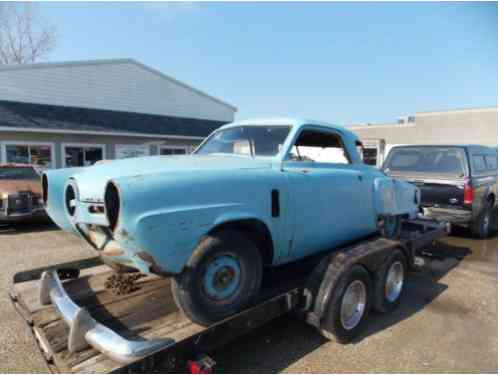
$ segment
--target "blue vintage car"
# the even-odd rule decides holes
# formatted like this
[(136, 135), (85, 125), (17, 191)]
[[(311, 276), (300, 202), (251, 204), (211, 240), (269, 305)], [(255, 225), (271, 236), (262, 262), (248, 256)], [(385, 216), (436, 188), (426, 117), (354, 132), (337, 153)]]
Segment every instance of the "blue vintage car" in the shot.
[(43, 177), (43, 198), (49, 215), (60, 227), (81, 237), (99, 252), (105, 262), (116, 268), (132, 268), (148, 274), (172, 277), (172, 291), (178, 304), (193, 321), (206, 325), (224, 318), (250, 304), (260, 287), (264, 266), (280, 265), (351, 242), (380, 230), (387, 238), (399, 235), (401, 218), (417, 216), (419, 208), (419, 191), (415, 186), (386, 176), (377, 169), (363, 164), (360, 152), (361, 144), (355, 134), (343, 127), (314, 121), (284, 118), (274, 118), (231, 123), (222, 127), (209, 136), (191, 156), (156, 156), (113, 161), (89, 167), (47, 171)]

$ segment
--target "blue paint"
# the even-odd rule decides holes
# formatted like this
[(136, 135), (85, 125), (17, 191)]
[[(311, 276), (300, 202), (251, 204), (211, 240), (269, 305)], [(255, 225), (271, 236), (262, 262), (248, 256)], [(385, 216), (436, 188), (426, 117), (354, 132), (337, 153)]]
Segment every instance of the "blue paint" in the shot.
[[(239, 126), (269, 126), (284, 125), (292, 127), (278, 154), (272, 157), (256, 157), (222, 154), (175, 156), (158, 156), (119, 160), (84, 168), (48, 171), (49, 187), (48, 213), (62, 229), (74, 232), (74, 224), (109, 226), (106, 215), (90, 213), (90, 206), (103, 203), (105, 188), (111, 180), (118, 188), (121, 200), (120, 218), (112, 237), (125, 254), (113, 260), (135, 266), (146, 274), (151, 270), (150, 256), (163, 272), (180, 273), (202, 237), (223, 223), (250, 219), (258, 222), (269, 231), (273, 245), (273, 265), (283, 264), (350, 241), (377, 230), (378, 215), (406, 214), (413, 218), (419, 210), (414, 198), (419, 190), (413, 185), (387, 177), (377, 169), (363, 164), (356, 150), (357, 135), (343, 127), (309, 120), (274, 118), (238, 122), (226, 125), (222, 129)], [(290, 160), (289, 151), (302, 130), (311, 128), (333, 131), (339, 134), (351, 160), (350, 164), (331, 164)], [(63, 206), (64, 188), (70, 178), (77, 186), (79, 194), (75, 217), (69, 220)], [(280, 191), (280, 217), (271, 217), (271, 190)], [(148, 254), (144, 259), (140, 253)]]
[(203, 287), (204, 291), (208, 297), (217, 300), (223, 300), (229, 298), (237, 289), (240, 283), (241, 271), (239, 262), (231, 256), (227, 255), (216, 257), (216, 258), (209, 263), (203, 278)]

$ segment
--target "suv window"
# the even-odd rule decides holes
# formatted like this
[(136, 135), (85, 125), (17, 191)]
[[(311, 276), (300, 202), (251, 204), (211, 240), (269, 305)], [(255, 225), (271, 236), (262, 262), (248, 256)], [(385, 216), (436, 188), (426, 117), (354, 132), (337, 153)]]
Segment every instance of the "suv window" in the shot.
[(413, 173), (427, 173), (444, 174), (458, 176), (464, 176), (465, 172), (465, 155), (463, 149), (455, 147), (414, 146), (394, 147), (389, 154), (383, 168), (386, 173), (390, 172)]
[(483, 155), (474, 155), (472, 161), (473, 159), (473, 166), (475, 170), (479, 172), (487, 170), (486, 169), (486, 164)]
[(289, 156), (290, 160), (305, 162), (331, 163), (338, 164), (349, 164), (350, 162), (342, 140), (339, 134), (335, 133), (311, 129), (305, 129), (300, 134), (290, 152)]
[(496, 156), (486, 155), (485, 158), (486, 164), (488, 169), (497, 169), (497, 160)]

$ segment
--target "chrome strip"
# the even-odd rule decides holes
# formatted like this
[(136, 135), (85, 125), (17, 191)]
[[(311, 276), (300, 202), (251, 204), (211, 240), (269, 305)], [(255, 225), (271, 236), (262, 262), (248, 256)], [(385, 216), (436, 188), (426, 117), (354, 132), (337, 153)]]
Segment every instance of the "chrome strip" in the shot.
[(173, 339), (142, 340), (144, 341), (127, 340), (112, 330), (96, 321), (90, 314), (86, 308), (81, 307), (74, 303), (65, 290), (56, 271), (46, 271), (41, 275), (39, 294), (41, 304), (46, 305), (52, 303), (56, 308), (70, 329), (68, 337), (68, 350), (71, 352), (79, 351), (91, 346), (98, 350), (112, 359), (120, 363), (127, 364), (145, 357), (153, 353), (174, 343)]

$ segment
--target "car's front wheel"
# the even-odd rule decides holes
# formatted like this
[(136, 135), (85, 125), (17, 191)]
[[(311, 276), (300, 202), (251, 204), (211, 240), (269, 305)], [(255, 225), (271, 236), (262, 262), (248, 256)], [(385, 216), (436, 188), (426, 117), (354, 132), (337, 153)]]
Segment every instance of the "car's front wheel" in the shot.
[(259, 291), (262, 279), (263, 265), (259, 250), (254, 243), (241, 232), (234, 230), (223, 230), (208, 236), (202, 240), (189, 260), (182, 273), (174, 278), (171, 283), (172, 293), (177, 304), (189, 319), (201, 325), (208, 326), (240, 311), (252, 303)]

